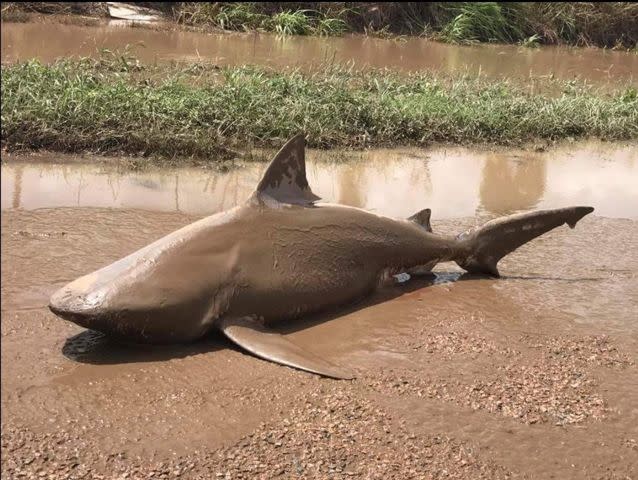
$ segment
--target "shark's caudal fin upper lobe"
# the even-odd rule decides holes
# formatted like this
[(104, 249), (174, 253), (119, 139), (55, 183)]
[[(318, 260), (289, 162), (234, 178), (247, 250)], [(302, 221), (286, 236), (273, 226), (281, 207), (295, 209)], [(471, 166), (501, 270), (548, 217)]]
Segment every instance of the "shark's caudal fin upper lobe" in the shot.
[(519, 247), (537, 237), (559, 226), (566, 224), (573, 228), (580, 219), (594, 211), (594, 207), (582, 206), (545, 210), (512, 215), (496, 219), (489, 222), (477, 229), (470, 230), (461, 234), (457, 237), (460, 252), (456, 262), (460, 267), (471, 273), (478, 273), (499, 276), (497, 265), (499, 260)]

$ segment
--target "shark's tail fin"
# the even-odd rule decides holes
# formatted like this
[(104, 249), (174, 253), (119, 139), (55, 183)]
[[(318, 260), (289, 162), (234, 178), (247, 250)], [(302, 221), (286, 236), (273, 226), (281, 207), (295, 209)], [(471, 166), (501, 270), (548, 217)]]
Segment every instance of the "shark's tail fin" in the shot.
[(471, 273), (478, 273), (499, 276), (497, 264), (500, 259), (531, 240), (565, 223), (574, 228), (577, 222), (586, 215), (594, 211), (593, 207), (580, 206), (549, 210), (544, 210), (512, 215), (495, 219), (478, 228), (467, 231), (459, 235), (456, 240), (460, 242), (459, 256), (455, 261), (462, 268)]

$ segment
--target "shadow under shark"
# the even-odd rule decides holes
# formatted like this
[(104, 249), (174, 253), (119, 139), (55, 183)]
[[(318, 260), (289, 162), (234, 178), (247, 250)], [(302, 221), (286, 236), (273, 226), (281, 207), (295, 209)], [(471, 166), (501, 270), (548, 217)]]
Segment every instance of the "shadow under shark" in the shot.
[(58, 316), (82, 326), (130, 342), (155, 343), (186, 343), (200, 338), (216, 328), (238, 346), (264, 359), (333, 378), (354, 378), (349, 371), (303, 349), (267, 327), (271, 324), (338, 307), (366, 297), (379, 285), (393, 280), (393, 275), (403, 272), (427, 273), (439, 262), (454, 261), (467, 272), (498, 276), (497, 263), (505, 255), (538, 236), (564, 224), (572, 227), (594, 208), (582, 206), (532, 212), (503, 217), (452, 238), (431, 233), (429, 208), (406, 219), (394, 219), (348, 206), (319, 203), (320, 198), (312, 193), (306, 178), (304, 136), (296, 135), (277, 153), (248, 201), (230, 210), (207, 217), (168, 235), (114, 263), (73, 281), (52, 295), (48, 308)]

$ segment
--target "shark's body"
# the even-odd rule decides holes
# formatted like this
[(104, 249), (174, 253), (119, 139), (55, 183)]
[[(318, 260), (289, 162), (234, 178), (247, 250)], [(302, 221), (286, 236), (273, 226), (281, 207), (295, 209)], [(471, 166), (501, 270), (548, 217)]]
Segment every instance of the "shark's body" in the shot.
[(303, 137), (297, 135), (281, 150), (272, 162), (254, 194), (246, 204), (191, 224), (110, 265), (70, 283), (52, 296), (49, 306), (54, 313), (85, 327), (101, 331), (131, 341), (164, 343), (192, 341), (217, 328), (237, 344), (263, 358), (332, 377), (349, 378), (350, 374), (312, 354), (301, 350), (281, 336), (267, 330), (269, 324), (341, 305), (365, 296), (391, 274), (413, 269), (430, 270), (437, 262), (454, 260), (468, 271), (499, 275), (495, 265), (501, 257), (535, 237), (565, 223), (572, 226), (593, 208), (575, 207), (510, 216), (489, 223), (479, 230), (452, 238), (433, 234), (429, 225), (430, 211), (426, 209), (405, 220), (385, 217), (352, 207), (315, 203), (319, 199), (310, 190), (306, 181)]

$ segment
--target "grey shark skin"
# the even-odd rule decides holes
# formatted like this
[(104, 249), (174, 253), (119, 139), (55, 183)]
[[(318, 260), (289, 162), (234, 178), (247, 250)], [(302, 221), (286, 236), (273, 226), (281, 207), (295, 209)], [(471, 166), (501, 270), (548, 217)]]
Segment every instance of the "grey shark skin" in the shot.
[(182, 343), (196, 340), (213, 329), (218, 329), (239, 346), (262, 358), (333, 378), (353, 378), (348, 371), (302, 349), (268, 328), (270, 324), (343, 305), (366, 296), (391, 274), (408, 271), (428, 271), (439, 262), (453, 261), (470, 272), (498, 276), (497, 263), (504, 256), (530, 240), (563, 224), (572, 227), (594, 208), (581, 206), (519, 214), (501, 218), (455, 237), (440, 236), (431, 232), (429, 208), (406, 219), (389, 218), (356, 208), (333, 204), (317, 204), (319, 197), (313, 194), (306, 179), (303, 135), (297, 135), (282, 148), (272, 161), (254, 193), (245, 204), (195, 222), (114, 263), (69, 283), (51, 296), (49, 307), (53, 313), (76, 324), (129, 341), (151, 343)]

